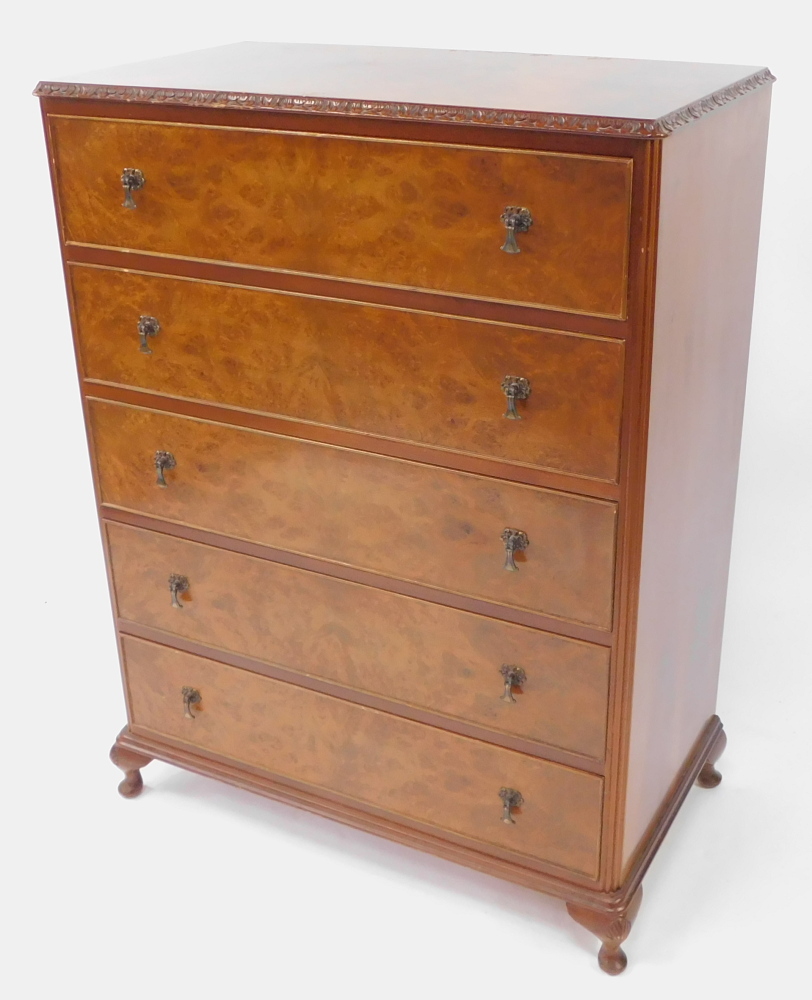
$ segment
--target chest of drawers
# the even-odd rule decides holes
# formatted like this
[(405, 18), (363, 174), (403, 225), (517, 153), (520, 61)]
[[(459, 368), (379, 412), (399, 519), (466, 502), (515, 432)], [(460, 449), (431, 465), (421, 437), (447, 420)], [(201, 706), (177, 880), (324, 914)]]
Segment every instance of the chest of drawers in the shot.
[(125, 774), (120, 793), (137, 796), (143, 767), (156, 757), (561, 897), (572, 916), (600, 938), (600, 968), (620, 973), (646, 870), (692, 783), (713, 787), (725, 738), (715, 707), (757, 248), (771, 77), (765, 69), (500, 54), (243, 44), (40, 86), (90, 448), (118, 634), (129, 721), (110, 754)]

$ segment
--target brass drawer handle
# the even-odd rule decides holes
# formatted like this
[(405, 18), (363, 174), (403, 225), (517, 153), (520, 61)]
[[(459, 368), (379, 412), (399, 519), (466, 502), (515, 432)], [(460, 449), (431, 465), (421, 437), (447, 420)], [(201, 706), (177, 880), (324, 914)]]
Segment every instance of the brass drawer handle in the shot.
[(193, 705), (198, 705), (202, 699), (201, 693), (196, 689), (185, 685), (182, 690), (184, 713), (184, 717), (194, 721), (195, 717), (191, 710)]
[(523, 797), (520, 792), (514, 789), (506, 787), (502, 787), (499, 791), (499, 796), (503, 804), (502, 822), (509, 824), (516, 824), (510, 812), (520, 807), (524, 801)]
[(529, 544), (529, 540), (526, 533), (518, 529), (507, 528), (501, 533), (501, 538), (504, 544), (506, 556), (505, 558), (504, 569), (508, 571), (517, 571), (518, 569), (514, 560), (514, 555), (516, 551), (525, 550)]
[(134, 168), (125, 168), (122, 173), (121, 180), (125, 193), (125, 198), (123, 203), (123, 207), (134, 210), (137, 206), (132, 196), (132, 193), (143, 188), (145, 184), (145, 177), (141, 170)]
[(526, 681), (526, 671), (520, 667), (513, 665), (505, 664), (501, 666), (499, 671), (504, 680), (504, 692), (500, 700), (511, 703), (516, 703), (516, 699), (513, 696), (512, 689), (515, 687), (521, 687)]
[(188, 591), (190, 587), (188, 577), (174, 573), (170, 575), (168, 582), (172, 600), (172, 608), (184, 609), (179, 599), (179, 595)]
[(529, 380), (523, 377), (506, 375), (501, 384), (501, 388), (507, 399), (507, 409), (503, 416), (508, 419), (517, 420), (522, 419), (516, 408), (516, 400), (525, 400), (531, 395), (531, 386)]
[(140, 339), (139, 349), (141, 353), (152, 354), (152, 351), (147, 342), (147, 338), (157, 336), (161, 328), (158, 320), (154, 317), (146, 315), (142, 315), (139, 319), (137, 326)]
[(169, 452), (160, 450), (155, 452), (154, 463), (157, 473), (156, 484), (162, 487), (166, 487), (167, 485), (164, 474), (166, 470), (170, 470), (175, 468), (177, 463), (173, 455)]
[(521, 252), (516, 239), (516, 233), (526, 233), (531, 227), (533, 220), (530, 211), (526, 208), (508, 206), (500, 217), (507, 230), (507, 235), (501, 250), (507, 253), (516, 254)]

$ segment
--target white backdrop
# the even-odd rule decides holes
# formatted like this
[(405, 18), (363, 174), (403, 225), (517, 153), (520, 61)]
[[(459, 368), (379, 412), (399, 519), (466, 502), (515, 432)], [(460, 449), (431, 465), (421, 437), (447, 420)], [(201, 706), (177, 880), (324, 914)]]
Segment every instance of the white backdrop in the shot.
[[(137, 3), (44, 0), (4, 14), (2, 185), (2, 331), (3, 478), (2, 721), (5, 815), (3, 822), (5, 995), (16, 1000), (78, 996), (86, 1000), (289, 996), (354, 1000), (524, 997), (734, 997), (741, 993), (796, 997), (804, 992), (810, 859), (809, 739), (810, 659), (802, 632), (810, 620), (810, 338), (810, 136), (806, 29), (796, 21), (799, 4), (778, 0), (761, 9), (713, 0), (686, 0), (675, 8), (641, 0), (489, 3), (412, 0), (405, 6), (350, 0), (292, 5), (141, 0)], [(776, 75), (749, 382), (719, 707), (730, 738), (720, 789), (693, 791), (646, 880), (644, 905), (627, 946), (630, 969), (615, 981), (597, 971), (595, 939), (571, 922), (556, 901), (155, 762), (145, 772), (147, 790), (137, 801), (124, 801), (114, 791), (120, 776), (105, 755), (125, 717), (74, 368), (38, 107), (30, 92), (39, 79), (245, 39), (509, 50), (769, 65)]]

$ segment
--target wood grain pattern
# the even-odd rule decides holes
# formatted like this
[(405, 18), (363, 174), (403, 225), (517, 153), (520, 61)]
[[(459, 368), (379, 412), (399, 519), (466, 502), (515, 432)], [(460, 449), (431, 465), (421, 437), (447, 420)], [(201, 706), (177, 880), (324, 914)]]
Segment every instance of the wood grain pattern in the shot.
[(315, 674), (305, 674), (298, 669), (224, 649), (203, 644), (191, 639), (119, 617), (117, 623), (119, 634), (171, 647), (194, 656), (207, 658), (232, 667), (351, 702), (392, 715), (539, 758), (603, 777), (607, 770), (602, 760), (547, 743), (543, 743), (455, 716), (440, 714), (432, 709), (394, 700), (390, 697), (346, 686)]
[[(149, 123), (56, 117), (51, 120), (66, 241), (214, 259), (314, 274), (469, 294), (477, 297), (541, 304), (552, 308), (621, 318), (625, 315), (632, 169), (630, 159), (517, 152), (238, 129), (218, 129)], [(535, 219), (516, 256), (499, 251), (506, 233), (499, 217), (508, 205), (528, 206)], [(129, 165), (142, 170), (148, 182), (137, 195), (135, 212), (122, 208), (121, 170)]]
[[(157, 273), (154, 287), (179, 287), (181, 278), (257, 287), (228, 293), (229, 317), (220, 317), (215, 292), (198, 311), (216, 317), (220, 384), (204, 368), (210, 346), (189, 322), (164, 382), (139, 383), (110, 333), (124, 297), (81, 288), (70, 303), (100, 314), (86, 356), (111, 374), (83, 389), (109, 402), (86, 401), (103, 516), (116, 521), (112, 546), (127, 607), (151, 626), (120, 619), (121, 641), (137, 652), (133, 705), (156, 730), (136, 724), (116, 741), (128, 794), (142, 787), (136, 764), (155, 756), (565, 898), (604, 941), (604, 964), (615, 973), (643, 876), (692, 783), (714, 785), (724, 735), (713, 711), (763, 162), (769, 71), (489, 54), (495, 74), (472, 72), (483, 56), (406, 53), (363, 64), (346, 49), (320, 76), (314, 50), (288, 48), (278, 59), (241, 63), (226, 53), (218, 69), (268, 73), (256, 88), (121, 78), (41, 87), (61, 232), (64, 261)], [(537, 716), (550, 739), (595, 739), (577, 730), (598, 704), (567, 714), (577, 687), (593, 683), (577, 664), (561, 684), (559, 649), (612, 649), (604, 765), (578, 753), (473, 722), (496, 648), (529, 625), (545, 681), (550, 717)], [(494, 354), (526, 337), (545, 350), (515, 349), (559, 381), (558, 425), (517, 424), (534, 449), (528, 461), (489, 428), (452, 407), (485, 407)], [(561, 334), (624, 341), (624, 367), (620, 460), (608, 471), (609, 418), (578, 423), (577, 408), (593, 406), (602, 389), (558, 361)], [(479, 790), (510, 762), (521, 761), (521, 781), (498, 776), (541, 806), (543, 839), (515, 850), (525, 826), (481, 834)], [(193, 578), (181, 611), (145, 598), (141, 587), (161, 584), (163, 542), (120, 543), (136, 527), (168, 536)], [(501, 253), (498, 216), (507, 203), (528, 204), (537, 219), (514, 260)], [(515, 574), (503, 574), (498, 532), (508, 525), (528, 530), (532, 541)], [(243, 352), (238, 321), (255, 337), (265, 308), (239, 305), (286, 299), (273, 314), (286, 332)], [(208, 692), (197, 718), (183, 721), (176, 690), (181, 676)], [(135, 213), (121, 209), (120, 169), (147, 168)], [(384, 678), (405, 698), (448, 697), (444, 708), (414, 708), (368, 692)], [(157, 491), (151, 462), (158, 446), (180, 452), (166, 491)], [(325, 80), (345, 81), (371, 71), (375, 88), (355, 95), (324, 90)], [(249, 370), (268, 366), (294, 371), (282, 397)], [(231, 632), (235, 580), (249, 580), (248, 619)], [(589, 96), (590, 110), (544, 108), (548, 94)], [(437, 73), (413, 74), (420, 60), (465, 68), (439, 87)], [(335, 667), (330, 680), (296, 672), (310, 654)], [(425, 379), (449, 344), (465, 375), (449, 363), (441, 379)], [(434, 650), (441, 650), (451, 684), (432, 690)], [(270, 86), (280, 75), (317, 86), (300, 94)], [(391, 385), (408, 400), (400, 412), (385, 407)], [(497, 98), (505, 91), (530, 98), (527, 110)], [(170, 66), (213, 70), (208, 56)], [(337, 314), (359, 319), (321, 333)], [(526, 193), (553, 195), (538, 212)], [(477, 665), (468, 688), (459, 661)], [(200, 547), (204, 542), (228, 550), (223, 560)], [(396, 66), (409, 66), (409, 100)], [(296, 372), (313, 393), (295, 396)], [(369, 411), (357, 402), (366, 375)], [(432, 391), (421, 409), (417, 380)], [(218, 647), (231, 639), (252, 655)], [(306, 613), (307, 637), (294, 637)], [(266, 593), (282, 594), (266, 612)]]
[(766, 147), (770, 91), (766, 87), (676, 134), (663, 144), (650, 410), (629, 758), (624, 855), (627, 864), (662, 802), (692, 745), (715, 710), (738, 465)]
[[(597, 872), (602, 781), (597, 777), (379, 712), (130, 637), (123, 640), (133, 730), (162, 734), (311, 786), (328, 789), (406, 819), (425, 822), (479, 841), (591, 875)], [(502, 785), (520, 789), (525, 800), (512, 825), (502, 823), (502, 806), (498, 794)], [(181, 690), (186, 685), (199, 691), (203, 700), (193, 709), (194, 719), (185, 718)]]
[(577, 639), (595, 645), (610, 647), (614, 646), (614, 633), (609, 631), (541, 614), (491, 602), (345, 565), (220, 533), (194, 527), (186, 523), (170, 521), (105, 504), (101, 512), (103, 519), (192, 541), (220, 549), (246, 555), (341, 580), (475, 614), (482, 615), (555, 634)]
[[(616, 481), (624, 357), (622, 343), (467, 321), (438, 316), (122, 271), (74, 266), (69, 268), (85, 377), (111, 383), (135, 386), (170, 395), (212, 401), (358, 431), (610, 481)], [(532, 395), (519, 405), (521, 421), (506, 420), (501, 381), (511, 373), (530, 379)], [(145, 313), (160, 321), (161, 332), (149, 341), (150, 355), (139, 351), (138, 318)]]
[[(607, 628), (611, 627), (612, 585), (616, 505), (286, 438), (100, 401), (91, 401), (90, 410), (102, 502), (405, 579)], [(501, 532), (508, 527), (527, 531), (531, 547), (517, 557), (518, 572), (505, 572)], [(157, 487), (153, 458), (158, 449), (173, 453), (178, 467), (166, 473), (168, 488)]]
[(209, 751), (205, 753), (175, 739), (144, 733), (137, 734), (125, 726), (115, 743), (126, 750), (170, 763), (201, 775), (220, 780), (359, 829), (467, 866), (473, 869), (607, 913), (614, 913), (626, 907), (634, 895), (685, 797), (693, 786), (721, 725), (715, 717), (681, 773), (663, 812), (653, 826), (633, 869), (618, 888), (608, 892), (585, 876), (528, 859), (519, 863), (505, 851), (490, 846), (486, 851), (449, 832), (436, 830), (426, 824), (411, 823), (407, 826), (367, 805), (354, 804), (334, 794), (312, 789), (287, 779), (283, 782), (265, 771), (235, 762)]
[[(607, 649), (272, 563), (115, 523), (106, 524), (118, 612), (120, 617), (222, 649), (227, 649), (391, 699), (601, 759), (604, 752), (609, 653)], [(520, 665), (528, 678), (514, 693), (515, 703), (503, 702), (504, 681), (498, 670), (504, 663)], [(182, 612), (172, 606), (166, 581), (174, 571), (189, 577), (190, 590), (182, 595)]]
[(179, 415), (341, 447), (499, 479), (607, 500), (619, 500), (622, 490), (619, 483), (570, 475), (534, 466), (521, 465), (498, 459), (377, 436), (361, 432), (279, 416), (238, 407), (161, 394), (128, 386), (85, 379), (82, 389), (95, 398), (151, 409), (158, 409)]
[[(431, 292), (402, 286), (373, 285), (327, 276), (315, 276), (195, 258), (171, 257), (154, 253), (71, 243), (62, 245), (67, 264), (89, 265), (255, 288), (391, 308), (447, 315), (456, 318), (572, 333), (578, 336), (627, 340), (638, 327), (631, 310), (625, 320), (556, 311), (528, 304), (505, 303), (450, 293)], [(641, 263), (634, 254), (630, 262), (630, 290), (636, 284)], [(632, 244), (638, 219), (633, 216)], [(635, 174), (635, 185), (640, 186)]]

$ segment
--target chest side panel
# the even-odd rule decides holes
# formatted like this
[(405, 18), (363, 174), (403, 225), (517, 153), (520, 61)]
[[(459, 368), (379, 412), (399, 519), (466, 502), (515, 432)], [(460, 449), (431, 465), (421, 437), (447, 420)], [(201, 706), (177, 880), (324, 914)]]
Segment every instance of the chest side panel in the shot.
[(624, 861), (629, 863), (715, 709), (736, 486), (760, 218), (770, 94), (767, 86), (674, 134), (663, 142), (648, 445), (625, 824)]

